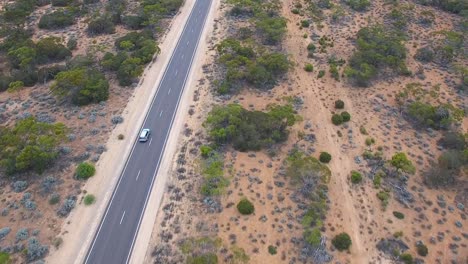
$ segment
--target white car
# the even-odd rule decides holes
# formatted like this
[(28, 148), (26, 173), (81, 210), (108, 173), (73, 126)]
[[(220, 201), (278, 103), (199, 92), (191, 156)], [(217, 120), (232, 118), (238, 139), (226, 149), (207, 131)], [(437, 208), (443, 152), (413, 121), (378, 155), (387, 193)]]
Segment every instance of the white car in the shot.
[(150, 129), (143, 129), (140, 134), (139, 137), (138, 141), (140, 142), (144, 142), (148, 141), (149, 138), (151, 133)]

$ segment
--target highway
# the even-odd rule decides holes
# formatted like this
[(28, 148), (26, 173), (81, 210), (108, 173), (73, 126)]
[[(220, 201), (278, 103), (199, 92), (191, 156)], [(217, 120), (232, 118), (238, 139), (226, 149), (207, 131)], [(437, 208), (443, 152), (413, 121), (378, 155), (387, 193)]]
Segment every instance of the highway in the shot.
[(139, 143), (136, 138), (133, 147), (108, 205), (88, 251), (84, 263), (89, 264), (116, 264), (129, 262), (139, 228), (162, 158), (166, 144), (179, 103), (205, 23), (211, 4), (212, 0), (197, 0), (191, 12), (157, 89), (158, 89), (144, 120), (142, 127), (137, 129), (147, 128), (151, 129), (151, 137), (146, 143)]

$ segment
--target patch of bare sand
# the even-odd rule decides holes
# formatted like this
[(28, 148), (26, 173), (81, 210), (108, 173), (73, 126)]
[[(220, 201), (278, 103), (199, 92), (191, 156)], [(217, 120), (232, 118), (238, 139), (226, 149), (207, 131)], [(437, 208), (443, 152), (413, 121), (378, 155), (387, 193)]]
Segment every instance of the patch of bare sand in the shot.
[[(52, 250), (46, 260), (50, 263), (82, 263), (96, 229), (98, 226), (109, 200), (138, 132), (138, 129), (143, 121), (144, 117), (141, 113), (145, 113), (149, 107), (154, 94), (155, 94), (158, 83), (169, 60), (178, 38), (182, 31), (182, 26), (187, 18), (190, 10), (193, 5), (193, 1), (187, 1), (179, 13), (173, 20), (172, 24), (160, 45), (162, 52), (153, 63), (147, 66), (138, 86), (123, 112), (124, 123), (116, 126), (113, 130), (107, 143), (107, 152), (101, 156), (101, 158), (96, 165), (96, 175), (87, 182), (84, 188), (88, 193), (96, 194), (97, 198), (96, 203), (90, 207), (78, 206), (70, 215), (65, 222), (61, 232), (63, 236), (63, 244), (59, 250)], [(120, 133), (126, 137), (122, 140), (117, 140)]]

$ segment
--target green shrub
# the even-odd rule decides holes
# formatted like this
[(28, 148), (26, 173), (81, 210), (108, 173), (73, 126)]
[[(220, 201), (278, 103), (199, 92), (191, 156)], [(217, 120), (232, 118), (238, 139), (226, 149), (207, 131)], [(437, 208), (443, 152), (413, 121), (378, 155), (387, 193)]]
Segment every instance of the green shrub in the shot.
[(112, 34), (115, 32), (115, 28), (114, 24), (110, 18), (105, 16), (103, 16), (95, 19), (89, 22), (87, 30), (88, 33), (92, 35)]
[(345, 105), (345, 103), (341, 100), (336, 100), (334, 104), (335, 108), (338, 109), (343, 109)]
[(94, 195), (90, 194), (87, 194), (84, 198), (84, 204), (88, 206), (89, 205), (93, 204), (94, 203), (96, 199)]
[(83, 163), (80, 163), (76, 169), (76, 170), (75, 174), (78, 179), (83, 179), (85, 180), (93, 176), (94, 176), (96, 170), (95, 169), (94, 165), (86, 162), (81, 162)]
[(75, 22), (75, 18), (73, 13), (69, 11), (62, 10), (58, 10), (48, 14), (46, 14), (41, 17), (38, 24), (38, 27), (42, 29), (60, 29), (73, 25)]
[(374, 144), (375, 142), (374, 138), (369, 138), (371, 137), (367, 138), (366, 137), (365, 144), (368, 146), (370, 146)]
[(55, 95), (62, 99), (70, 100), (74, 105), (85, 105), (93, 103), (98, 103), (107, 100), (109, 95), (109, 84), (103, 74), (92, 68), (88, 69), (82, 68), (78, 68), (58, 73), (55, 77), (55, 81), (50, 88)]
[(354, 184), (358, 184), (362, 182), (362, 174), (356, 171), (351, 171), (351, 182)]
[(393, 214), (396, 218), (400, 219), (404, 219), (404, 217), (405, 217), (403, 213), (397, 211), (393, 211)]
[(0, 264), (10, 264), (11, 262), (10, 255), (8, 253), (4, 252), (0, 252)]
[(381, 201), (383, 207), (384, 207), (385, 209), (388, 204), (390, 197), (390, 193), (386, 191), (379, 191), (377, 194), (378, 199)]
[(313, 70), (314, 69), (312, 64), (308, 63), (307, 63), (304, 68), (305, 71), (308, 72), (312, 72)]
[(269, 247), (268, 245), (268, 250), (269, 254), (274, 255), (278, 254), (277, 253), (277, 248), (275, 246), (271, 245)]
[(320, 245), (321, 241), (321, 233), (319, 229), (317, 228), (311, 228), (313, 229), (308, 229), (304, 232), (303, 237), (304, 235), (304, 240), (310, 245), (316, 247), (317, 247)]
[(31, 117), (18, 121), (14, 127), (10, 128), (0, 126), (0, 169), (10, 175), (19, 172), (34, 171), (40, 174), (50, 167), (59, 155), (58, 147), (64, 140), (67, 129), (62, 123), (50, 124), (39, 122), (34, 118)]
[(414, 174), (415, 172), (415, 168), (411, 161), (407, 158), (406, 154), (402, 152), (398, 152), (393, 155), (390, 161), (391, 165), (396, 168), (397, 172), (398, 172), (402, 171), (407, 173)]
[(48, 67), (44, 67), (38, 70), (38, 81), (42, 83), (45, 83), (49, 81), (54, 79), (57, 74), (63, 71), (66, 71), (66, 67), (63, 65), (55, 65)]
[(347, 250), (351, 246), (352, 242), (350, 237), (346, 232), (345, 234), (344, 232), (337, 235), (332, 239), (332, 243), (334, 247), (340, 251)]
[(189, 256), (187, 259), (187, 264), (217, 264), (218, 262), (218, 258), (216, 254), (214, 253), (206, 253), (196, 256)]
[(232, 144), (235, 149), (240, 151), (257, 150), (270, 146), (276, 143), (284, 142), (288, 136), (288, 132), (287, 127), (292, 125), (296, 122), (297, 118), (291, 105), (279, 106), (271, 106), (269, 112), (253, 111), (249, 111), (236, 104), (231, 104), (227, 106), (215, 106), (209, 114), (203, 125), (207, 128), (210, 136), (213, 141), (218, 144)]
[(309, 55), (311, 55), (316, 51), (316, 47), (313, 43), (309, 43), (307, 47), (307, 52), (308, 50)]
[(413, 258), (411, 254), (407, 253), (404, 253), (400, 255), (399, 258), (404, 264), (413, 264)]
[(462, 150), (468, 147), (468, 134), (465, 135), (461, 133), (453, 132), (448, 132), (443, 134), (442, 138), (437, 142), (444, 147), (449, 149), (453, 149)]
[(359, 11), (363, 11), (367, 9), (370, 5), (370, 1), (368, 0), (346, 0), (345, 3), (350, 6), (353, 10)]
[(349, 65), (345, 70), (345, 75), (353, 80), (356, 85), (361, 86), (368, 86), (370, 80), (376, 76), (381, 69), (387, 67), (397, 71), (398, 73), (406, 75), (410, 73), (405, 65), (406, 49), (403, 43), (403, 38), (396, 32), (380, 25), (365, 27), (359, 30), (357, 34), (357, 50), (350, 59)]
[(332, 119), (332, 123), (335, 125), (341, 125), (343, 123), (343, 119), (342, 115), (338, 114), (333, 114)]
[(36, 43), (36, 47), (37, 59), (38, 63), (49, 63), (55, 61), (59, 61), (63, 60), (72, 55), (70, 50), (60, 43), (62, 41), (56, 37), (47, 37), (42, 39), (41, 39)]
[(221, 155), (214, 151), (213, 151), (211, 155), (207, 158), (202, 160), (202, 174), (204, 178), (201, 188), (201, 193), (206, 196), (210, 196), (219, 195), (223, 194), (225, 188), (229, 185), (229, 181), (224, 177), (224, 161)]
[(418, 101), (409, 104), (406, 110), (408, 114), (412, 121), (419, 125), (423, 125), (432, 127), (436, 129), (446, 129), (455, 121), (461, 121), (464, 114), (462, 110), (456, 108), (448, 104), (436, 106)]
[(25, 22), (27, 17), (34, 11), (36, 2), (31, 0), (18, 0), (2, 6), (2, 11), (1, 15), (3, 23), (10, 23), (16, 25), (21, 25)]
[(320, 70), (318, 74), (317, 78), (323, 78), (321, 77), (325, 76), (325, 71), (324, 70)]
[(77, 42), (76, 38), (73, 37), (69, 39), (67, 43), (67, 48), (70, 50), (75, 50), (77, 47)]
[(329, 163), (331, 161), (332, 157), (328, 152), (321, 152), (319, 158), (320, 162), (325, 163)]
[(52, 194), (49, 199), (49, 201), (48, 201), (50, 205), (54, 205), (59, 203), (60, 201), (60, 195), (56, 194)]
[(128, 29), (137, 30), (141, 29), (145, 27), (144, 22), (145, 24), (145, 18), (140, 16), (134, 16), (128, 15), (130, 16), (125, 16), (122, 18), (122, 22)]
[(422, 243), (418, 243), (416, 247), (417, 247), (417, 251), (418, 255), (423, 256), (427, 256), (428, 252), (428, 249), (426, 245), (425, 245), (421, 242)]
[(264, 44), (271, 45), (275, 45), (280, 42), (284, 35), (285, 35), (286, 31), (287, 20), (282, 17), (270, 17), (265, 15), (258, 18), (255, 24), (257, 28), (261, 34), (264, 40)]
[(242, 199), (241, 199), (237, 205), (237, 208), (239, 212), (243, 215), (249, 215), (253, 213), (254, 211), (254, 206), (248, 199), (244, 198)]
[(301, 22), (301, 27), (306, 28), (308, 28), (310, 26), (310, 22), (307, 20), (301, 20), (300, 24)]
[(375, 188), (379, 188), (381, 185), (382, 178), (381, 174), (375, 174), (373, 182)]
[(203, 146), (200, 146), (201, 155), (206, 158), (207, 157), (209, 157), (213, 150), (210, 146), (205, 145), (201, 145)]
[(345, 111), (341, 113), (341, 114), (343, 121), (343, 122), (347, 122), (350, 121), (351, 117), (351, 115), (347, 112)]

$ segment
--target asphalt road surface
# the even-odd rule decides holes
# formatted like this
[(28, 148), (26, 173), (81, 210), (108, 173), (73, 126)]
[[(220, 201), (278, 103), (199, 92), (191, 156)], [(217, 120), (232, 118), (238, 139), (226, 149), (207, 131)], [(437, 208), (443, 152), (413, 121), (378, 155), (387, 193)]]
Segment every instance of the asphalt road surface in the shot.
[(112, 196), (103, 218), (99, 226), (85, 260), (86, 264), (108, 264), (128, 263), (138, 231), (165, 147), (166, 142), (170, 131), (187, 78), (210, 7), (212, 0), (197, 0), (193, 8), (160, 83), (156, 95), (148, 112), (142, 128), (151, 128), (151, 138), (145, 143), (136, 142), (129, 157)]

